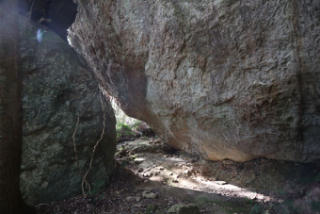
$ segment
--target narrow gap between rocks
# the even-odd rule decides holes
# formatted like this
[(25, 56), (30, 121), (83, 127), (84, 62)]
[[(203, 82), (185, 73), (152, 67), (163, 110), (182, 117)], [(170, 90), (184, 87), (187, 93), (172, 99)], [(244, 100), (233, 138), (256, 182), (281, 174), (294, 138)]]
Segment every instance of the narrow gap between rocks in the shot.
[[(69, 214), (98, 213), (142, 214), (187, 213), (195, 214), (199, 213), (206, 214), (261, 214), (284, 213), (297, 213), (294, 207), (306, 207), (319, 210), (320, 181), (319, 164), (315, 163), (304, 164), (277, 160), (258, 159), (242, 163), (229, 160), (217, 161), (208, 161), (173, 148), (156, 135), (146, 123), (126, 116), (112, 99), (111, 101), (117, 118), (116, 130), (117, 140), (115, 157), (116, 167), (108, 186), (104, 189), (92, 193), (85, 198), (81, 195), (64, 200), (48, 203), (41, 203), (36, 206), (39, 213)], [(37, 20), (37, 27), (41, 30), (44, 24), (65, 39), (66, 35), (64, 27), (70, 25), (73, 20), (62, 20), (63, 30), (55, 28), (55, 20), (45, 19), (39, 22), (43, 17), (30, 17)], [(61, 93), (65, 96), (59, 96), (59, 100), (62, 104), (69, 93)], [(41, 43), (43, 31), (38, 31), (40, 35), (37, 42)], [(69, 11), (75, 12), (74, 4), (69, 0), (72, 10)], [(37, 1), (41, 7), (42, 1)], [(68, 13), (67, 8), (63, 12)]]
[(228, 160), (214, 162), (204, 160), (173, 148), (164, 143), (159, 137), (154, 134), (148, 125), (141, 121), (129, 117), (117, 106), (115, 102), (111, 102), (117, 118), (117, 147), (115, 158), (117, 166), (110, 185), (106, 190), (94, 196), (85, 198), (81, 196), (43, 206), (39, 204), (38, 209), (45, 213), (50, 210), (48, 213), (86, 213), (157, 214), (171, 213), (234, 214), (282, 213), (287, 209), (288, 203), (307, 203), (304, 198), (312, 196), (305, 196), (305, 191), (315, 187), (319, 168), (313, 164), (300, 164), (281, 161), (275, 161), (264, 159), (260, 159), (243, 163), (238, 163)]

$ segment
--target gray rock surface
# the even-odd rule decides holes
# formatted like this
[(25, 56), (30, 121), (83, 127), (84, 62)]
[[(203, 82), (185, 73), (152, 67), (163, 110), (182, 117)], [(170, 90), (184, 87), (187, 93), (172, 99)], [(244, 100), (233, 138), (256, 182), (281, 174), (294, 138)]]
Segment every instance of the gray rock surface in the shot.
[[(68, 44), (52, 32), (44, 32), (41, 43), (36, 40), (37, 29), (21, 18), (21, 71), (23, 75), (23, 148), (21, 182), (21, 190), (26, 201), (31, 204), (60, 200), (81, 193), (82, 179), (88, 169), (94, 145), (99, 141), (94, 157), (93, 165), (87, 177), (91, 187), (91, 194), (101, 190), (108, 181), (111, 172), (113, 168), (113, 156), (115, 149), (115, 117), (109, 101), (100, 92), (96, 81), (89, 70)], [(86, 191), (88, 193), (88, 186), (84, 186)]]
[(149, 123), (158, 134), (171, 145), (211, 160), (229, 159), (237, 161), (245, 161), (260, 157), (307, 162), (319, 159), (320, 155), (320, 56), (320, 1), (316, 0), (293, 1), (289, 0), (242, 0), (183, 0), (179, 1), (159, 0), (142, 1), (138, 0), (96, 1), (77, 0), (79, 5), (77, 18), (69, 33), (70, 43), (87, 59), (102, 87), (118, 100), (123, 110), (129, 115)]

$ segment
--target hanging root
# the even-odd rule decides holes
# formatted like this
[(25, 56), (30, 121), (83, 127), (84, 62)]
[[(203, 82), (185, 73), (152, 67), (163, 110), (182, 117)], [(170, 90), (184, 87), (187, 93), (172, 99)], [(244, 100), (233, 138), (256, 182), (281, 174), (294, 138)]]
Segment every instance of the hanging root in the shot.
[(100, 100), (101, 108), (103, 112), (103, 125), (101, 133), (99, 138), (96, 142), (93, 148), (91, 155), (91, 157), (88, 168), (83, 177), (82, 176), (82, 181), (81, 185), (82, 189), (82, 193), (83, 197), (87, 197), (87, 194), (91, 192), (91, 186), (87, 179), (87, 177), (90, 172), (92, 168), (95, 154), (98, 147), (100, 143), (103, 139), (105, 133), (106, 121), (106, 113), (103, 102), (101, 93), (100, 96)]
[(74, 131), (72, 135), (73, 148), (75, 157), (75, 162), (76, 160), (77, 167), (80, 171), (80, 175), (81, 174), (81, 170), (79, 165), (79, 161), (77, 148), (76, 141), (76, 134), (78, 130), (80, 121), (80, 117), (78, 113), (77, 118), (77, 119)]

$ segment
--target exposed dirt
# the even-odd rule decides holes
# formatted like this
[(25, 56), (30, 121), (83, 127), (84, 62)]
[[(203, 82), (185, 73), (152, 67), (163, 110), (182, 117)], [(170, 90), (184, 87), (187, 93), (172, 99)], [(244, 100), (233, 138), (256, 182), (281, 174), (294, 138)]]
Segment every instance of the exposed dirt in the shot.
[(39, 213), (52, 214), (75, 214), (90, 213), (109, 214), (113, 213), (122, 214), (166, 214), (172, 206), (179, 203), (196, 205), (202, 214), (270, 214), (275, 213), (284, 214), (288, 213), (307, 214), (320, 213), (320, 180), (319, 167), (315, 164), (302, 164), (274, 161), (262, 159), (243, 163), (236, 163), (228, 160), (219, 162), (205, 161), (176, 150), (165, 145), (157, 138), (146, 138), (142, 137), (133, 141), (119, 142), (116, 157), (118, 167), (110, 186), (103, 192), (93, 197), (84, 198), (80, 196), (63, 201), (47, 204), (41, 204), (37, 206)]

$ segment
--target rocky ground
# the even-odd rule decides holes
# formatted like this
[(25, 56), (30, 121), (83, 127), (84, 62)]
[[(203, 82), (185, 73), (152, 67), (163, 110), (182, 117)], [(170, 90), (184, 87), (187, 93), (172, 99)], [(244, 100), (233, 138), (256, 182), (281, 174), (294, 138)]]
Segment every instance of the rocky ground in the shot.
[(301, 164), (261, 159), (244, 163), (236, 163), (228, 160), (217, 162), (205, 161), (164, 145), (158, 137), (141, 137), (131, 141), (125, 141), (118, 144), (116, 158), (118, 167), (110, 186), (104, 192), (98, 193), (94, 196), (85, 198), (80, 196), (63, 201), (46, 204), (41, 204), (37, 206), (39, 213), (49, 214), (80, 214), (84, 213), (101, 214), (162, 214), (166, 213), (203, 214), (287, 214), (313, 214), (320, 213), (320, 175), (319, 167), (315, 164)]

